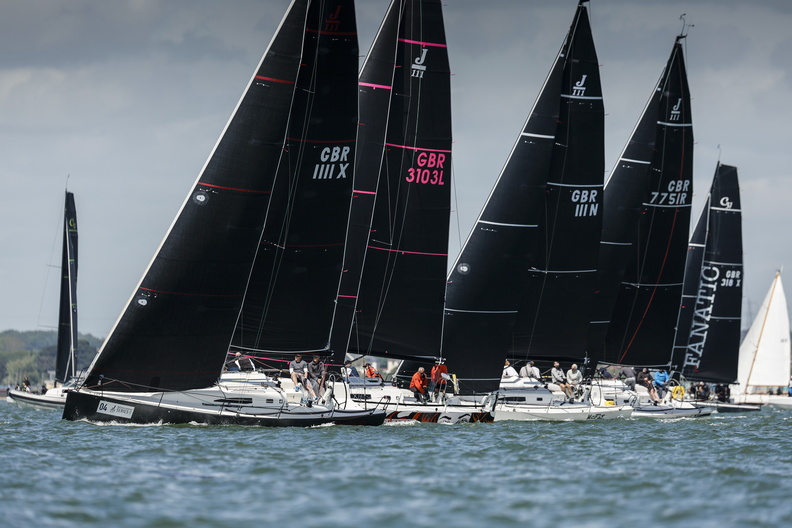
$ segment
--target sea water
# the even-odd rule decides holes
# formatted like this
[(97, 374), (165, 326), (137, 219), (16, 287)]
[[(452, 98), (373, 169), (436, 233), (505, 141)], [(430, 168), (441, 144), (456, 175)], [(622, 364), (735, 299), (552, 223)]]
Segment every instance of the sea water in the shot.
[(0, 497), (0, 515), (6, 527), (225, 527), (270, 526), (297, 528), (354, 526), (381, 527), (612, 527), (681, 526), (693, 528), (736, 526), (778, 527), (792, 523), (792, 412), (770, 409), (744, 414), (715, 414), (707, 418), (663, 420), (631, 419), (585, 422), (502, 422), (490, 424), (424, 424), (372, 427), (335, 426), (278, 429), (231, 426), (121, 426), (62, 421), (58, 412), (28, 410), (0, 401), (0, 468), (4, 477)]

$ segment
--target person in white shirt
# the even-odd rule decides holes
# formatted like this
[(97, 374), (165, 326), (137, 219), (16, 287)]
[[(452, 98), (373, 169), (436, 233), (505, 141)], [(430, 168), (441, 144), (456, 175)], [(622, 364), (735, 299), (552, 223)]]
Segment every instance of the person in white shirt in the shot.
[(578, 370), (578, 366), (574, 363), (567, 372), (566, 376), (567, 382), (569, 388), (569, 392), (573, 394), (576, 387), (582, 383), (583, 379), (582, 373)]
[(508, 360), (506, 360), (504, 366), (503, 370), (502, 379), (509, 379), (518, 377), (517, 371), (513, 368)]
[(522, 378), (528, 378), (533, 380), (540, 381), (540, 373), (538, 368), (534, 366), (534, 364), (531, 360), (526, 365), (521, 368), (519, 375)]

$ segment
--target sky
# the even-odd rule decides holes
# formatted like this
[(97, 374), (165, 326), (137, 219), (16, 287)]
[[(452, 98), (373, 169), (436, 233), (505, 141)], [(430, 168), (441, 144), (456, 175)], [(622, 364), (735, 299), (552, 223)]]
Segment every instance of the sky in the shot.
[[(79, 329), (104, 338), (122, 311), (217, 140), (288, 6), (289, 0), (0, 0), (0, 184), (3, 190), (0, 223), (0, 330), (43, 330), (56, 328), (63, 197), (65, 188), (75, 193), (79, 228)], [(718, 161), (738, 167), (742, 197), (745, 276), (743, 327), (749, 326), (778, 268), (792, 264), (792, 178), (788, 173), (792, 124), (792, 4), (786, 0), (593, 0), (589, 5), (604, 91), (607, 178), (661, 73), (676, 36), (687, 22), (686, 53), (695, 137), (693, 218), (699, 214)], [(449, 266), (471, 228), (518, 135), (568, 29), (577, 4), (575, 0), (446, 0), (444, 11), (452, 74), (454, 208), (449, 249)], [(385, 12), (389, 0), (357, 0), (361, 62)]]

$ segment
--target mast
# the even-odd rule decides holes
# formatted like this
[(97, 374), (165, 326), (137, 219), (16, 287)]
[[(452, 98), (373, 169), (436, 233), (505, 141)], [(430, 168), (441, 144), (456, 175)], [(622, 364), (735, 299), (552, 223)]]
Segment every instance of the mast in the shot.
[[(603, 168), (603, 113), (597, 61), (585, 7), (581, 1), (570, 29), (520, 134), (449, 276), (442, 353), (447, 359), (450, 371), (457, 375), (461, 392), (489, 392), (498, 388), (504, 358), (532, 354), (553, 355), (548, 346), (550, 339), (537, 327), (558, 314), (559, 305), (552, 305), (549, 298), (559, 292), (549, 281), (581, 289), (584, 314), (580, 318), (574, 309), (569, 324), (587, 323), (588, 312), (585, 297), (594, 288), (586, 285), (588, 270), (595, 266), (599, 228), (599, 213)], [(579, 257), (570, 255), (570, 244), (580, 244), (587, 255)], [(571, 343), (557, 333), (555, 342), (565, 353)], [(586, 268), (584, 273), (563, 272)], [(583, 348), (572, 345), (578, 354)], [(577, 228), (579, 237), (572, 234)]]
[(77, 283), (78, 249), (78, 234), (75, 202), (73, 193), (66, 191), (65, 197), (61, 273), (60, 297), (55, 380), (63, 383), (76, 376), (77, 346), (78, 341), (77, 306), (76, 287)]
[[(311, 178), (315, 168), (328, 162), (322, 158), (330, 144), (311, 142), (312, 125), (326, 117), (324, 113), (312, 113), (306, 106), (321, 98), (312, 91), (325, 82), (319, 62), (341, 55), (354, 64), (350, 85), (354, 94), (357, 58), (354, 32), (352, 0), (322, 1), (294, 0), (289, 8), (223, 132), (132, 297), (91, 366), (85, 385), (119, 391), (184, 390), (211, 386), (220, 374), (245, 296), (253, 264), (261, 245), (273, 241), (263, 236), (265, 224), (284, 206), (271, 204), (270, 199), (283, 198), (283, 178), (293, 182), (301, 176)], [(344, 140), (355, 136), (351, 134), (339, 134)], [(329, 57), (321, 55), (327, 45)]]
[[(633, 224), (638, 228), (621, 241), (629, 250), (623, 273), (610, 274), (610, 278), (619, 277), (620, 285), (601, 284), (605, 306), (600, 305), (591, 320), (599, 321), (597, 335), (601, 336), (607, 326), (604, 344), (594, 356), (599, 360), (617, 364), (650, 365), (668, 364), (671, 358), (681, 297), (688, 238), (692, 192), (693, 140), (689, 90), (680, 41), (682, 37), (677, 37), (672, 52), (658, 88), (660, 97), (657, 107), (654, 146), (649, 160), (621, 158), (620, 165), (645, 165), (645, 170), (635, 170), (637, 179), (629, 181), (621, 177), (609, 183), (605, 191), (606, 219), (610, 208), (615, 208), (614, 218), (634, 219), (632, 211), (639, 210), (638, 221)], [(625, 185), (643, 189), (639, 202), (627, 202), (626, 197), (633, 198), (637, 193), (623, 189)], [(619, 264), (603, 260), (601, 266), (615, 266), (618, 271)], [(603, 244), (605, 258), (615, 255)], [(614, 307), (609, 312), (607, 305)]]
[(742, 223), (739, 188), (736, 167), (718, 163), (710, 192), (689, 246), (682, 305), (680, 311), (673, 363), (687, 379), (718, 383), (732, 383), (736, 380), (740, 339), (743, 280)]

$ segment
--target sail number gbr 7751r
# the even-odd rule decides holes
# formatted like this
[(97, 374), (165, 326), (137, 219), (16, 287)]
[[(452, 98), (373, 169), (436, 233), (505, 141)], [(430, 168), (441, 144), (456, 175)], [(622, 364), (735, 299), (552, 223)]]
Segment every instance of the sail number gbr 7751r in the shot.
[(650, 204), (665, 205), (686, 205), (689, 193), (690, 184), (690, 180), (673, 180), (668, 183), (667, 192), (659, 192), (653, 191), (651, 194)]
[(417, 167), (411, 167), (407, 169), (406, 181), (412, 183), (439, 185), (444, 185), (444, 164), (446, 159), (446, 155), (442, 153), (428, 152), (421, 151), (416, 157)]

